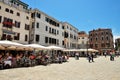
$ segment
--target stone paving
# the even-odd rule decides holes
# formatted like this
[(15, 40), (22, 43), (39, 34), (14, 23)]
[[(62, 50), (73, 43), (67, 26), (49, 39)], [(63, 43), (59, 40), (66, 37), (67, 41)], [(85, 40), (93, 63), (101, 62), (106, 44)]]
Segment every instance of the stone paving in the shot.
[(16, 68), (12, 69), (0, 70), (0, 80), (120, 80), (120, 57), (116, 57), (114, 62), (109, 60), (109, 55), (107, 58), (103, 57), (101, 57), (95, 58), (95, 62), (93, 63), (89, 63), (87, 59), (85, 58), (80, 58), (79, 60), (75, 60), (75, 58), (71, 58), (70, 57), (69, 62), (68, 62), (61, 64), (51, 64), (47, 66), (41, 66), (43, 65), (33, 67), (25, 68)]

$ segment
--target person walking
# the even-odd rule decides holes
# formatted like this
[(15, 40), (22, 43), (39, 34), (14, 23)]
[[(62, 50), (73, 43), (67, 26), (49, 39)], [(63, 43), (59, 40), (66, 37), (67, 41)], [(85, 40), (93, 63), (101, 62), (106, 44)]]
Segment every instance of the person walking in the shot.
[(79, 52), (75, 53), (75, 56), (76, 60), (79, 60), (79, 53), (77, 53)]
[(107, 53), (105, 51), (104, 54), (105, 58), (107, 55)]
[(110, 61), (114, 61), (114, 57), (116, 55), (112, 52), (110, 52)]
[(87, 54), (88, 62), (91, 63), (91, 58), (92, 58), (90, 53)]
[(93, 53), (92, 52), (91, 57), (92, 62), (94, 62), (94, 57), (95, 53)]

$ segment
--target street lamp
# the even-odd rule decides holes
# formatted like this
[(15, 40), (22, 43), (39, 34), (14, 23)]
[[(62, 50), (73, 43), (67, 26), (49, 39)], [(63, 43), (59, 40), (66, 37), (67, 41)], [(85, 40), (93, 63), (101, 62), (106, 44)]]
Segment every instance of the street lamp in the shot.
[(87, 55), (88, 53), (89, 43), (89, 39), (87, 39)]

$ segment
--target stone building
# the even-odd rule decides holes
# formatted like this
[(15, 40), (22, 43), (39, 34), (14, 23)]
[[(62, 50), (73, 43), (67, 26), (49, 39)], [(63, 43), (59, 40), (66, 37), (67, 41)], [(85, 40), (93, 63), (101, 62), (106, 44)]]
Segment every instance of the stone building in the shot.
[(108, 51), (110, 51), (114, 49), (113, 37), (112, 30), (110, 29), (98, 29), (90, 31), (89, 32), (89, 47), (92, 48), (99, 50), (101, 53)]

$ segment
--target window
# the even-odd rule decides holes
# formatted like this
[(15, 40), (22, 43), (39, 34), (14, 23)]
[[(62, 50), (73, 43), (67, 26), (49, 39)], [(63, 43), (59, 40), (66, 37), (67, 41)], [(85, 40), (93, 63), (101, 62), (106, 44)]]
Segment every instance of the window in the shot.
[(29, 30), (29, 25), (25, 24), (25, 30)]
[(98, 39), (99, 38), (96, 38), (96, 42)]
[(45, 17), (45, 21), (54, 26), (59, 27), (59, 23), (58, 23), (55, 21), (49, 18)]
[(105, 33), (108, 34), (108, 32)]
[(21, 13), (17, 12), (17, 16), (20, 16), (20, 14)]
[(64, 41), (62, 41), (62, 45), (64, 45)]
[(14, 36), (14, 40), (19, 40), (20, 34), (21, 33), (16, 33), (16, 36)]
[(2, 16), (0, 16), (0, 24), (2, 20)]
[(106, 40), (109, 40), (108, 36), (107, 35)]
[(57, 44), (58, 45), (59, 45), (59, 41), (58, 38), (56, 42)]
[(74, 35), (70, 34), (70, 38), (73, 38), (73, 36)]
[(105, 47), (105, 44), (103, 43), (102, 42), (101, 47)]
[(62, 30), (63, 29), (66, 27), (62, 26)]
[(48, 37), (45, 37), (45, 43), (48, 43)]
[(16, 21), (15, 22), (15, 27), (20, 28), (20, 22)]
[(106, 43), (106, 46), (109, 47), (110, 47), (110, 43)]
[(77, 39), (75, 35), (74, 38), (75, 39)]
[(48, 26), (46, 26), (46, 31), (48, 31)]
[(39, 23), (37, 21), (36, 27), (39, 28)]
[(9, 9), (7, 8), (4, 10), (7, 12), (9, 12)]
[(49, 43), (52, 43), (51, 38), (49, 38)]
[(64, 37), (67, 38), (68, 38), (68, 33), (66, 32), (64, 32)]
[(33, 21), (32, 24), (32, 28), (34, 28), (35, 23)]
[(37, 13), (37, 18), (40, 18), (41, 14), (40, 16), (40, 13)]
[(50, 20), (46, 17), (45, 20), (47, 22)]
[(38, 43), (39, 39), (39, 35), (36, 35), (36, 40)]
[(2, 34), (2, 36), (1, 40), (6, 40), (6, 34)]
[(49, 33), (51, 33), (51, 28), (49, 28)]
[(13, 14), (13, 10), (10, 10), (10, 13)]
[(25, 41), (28, 41), (28, 37), (29, 36), (25, 35)]
[(95, 44), (95, 47), (98, 48), (98, 44)]
[(52, 27), (52, 32), (54, 35), (54, 29)]
[(56, 25), (59, 27), (59, 24)]
[(13, 24), (13, 20), (9, 18), (4, 17), (3, 26), (3, 27), (12, 28)]
[(57, 29), (57, 34), (59, 34), (59, 31)]
[(12, 36), (11, 35), (7, 35), (7, 40), (11, 40), (10, 41), (12, 40)]
[(56, 28), (54, 31), (54, 32), (56, 36)]
[(32, 13), (31, 16), (31, 18), (35, 18), (35, 13)]

